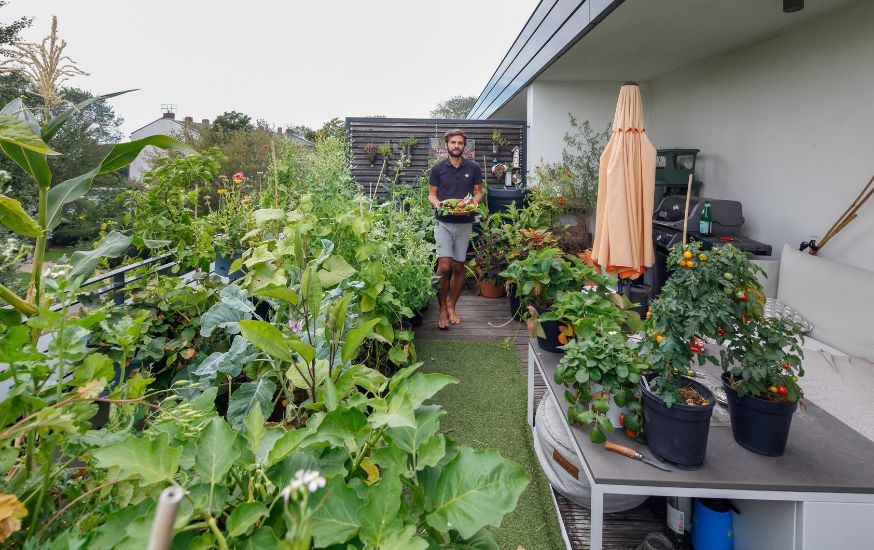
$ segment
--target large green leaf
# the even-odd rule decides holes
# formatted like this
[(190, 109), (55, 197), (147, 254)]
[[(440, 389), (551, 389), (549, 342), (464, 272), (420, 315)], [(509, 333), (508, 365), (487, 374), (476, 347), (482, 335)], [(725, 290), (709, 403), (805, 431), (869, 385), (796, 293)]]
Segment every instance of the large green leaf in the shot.
[(39, 226), (24, 210), (19, 201), (11, 198), (4, 195), (0, 195), (0, 223), (14, 232), (20, 235), (35, 238), (40, 236), (42, 232)]
[(322, 264), (322, 269), (318, 270), (318, 274), (322, 287), (329, 288), (338, 284), (356, 273), (355, 268), (350, 265), (340, 256), (335, 255), (327, 258)]
[(364, 441), (370, 433), (367, 418), (364, 413), (357, 409), (341, 407), (326, 414), (313, 438), (313, 442), (324, 442), (337, 447), (346, 448), (349, 444), (358, 447), (363, 445)]
[(395, 428), (401, 427), (414, 428), (417, 426), (412, 405), (409, 398), (406, 394), (399, 393), (390, 395), (387, 400), (378, 399), (370, 400), (374, 410), (368, 419), (375, 428), (384, 426)]
[(259, 404), (262, 411), (273, 412), (272, 401), (276, 386), (269, 378), (263, 377), (255, 381), (244, 383), (234, 390), (228, 405), (227, 418), (231, 425), (236, 429), (241, 431), (245, 429), (245, 420), (254, 405)]
[(300, 297), (291, 289), (284, 286), (268, 286), (259, 289), (253, 293), (253, 296), (262, 297), (270, 297), (296, 306), (299, 303)]
[(358, 353), (358, 349), (365, 339), (373, 333), (373, 327), (381, 320), (378, 318), (366, 321), (349, 331), (343, 344), (341, 350), (341, 356), (343, 361), (349, 361), (355, 358)]
[(174, 138), (164, 135), (159, 134), (128, 142), (116, 144), (107, 156), (104, 158), (99, 167), (99, 174), (110, 173), (125, 167), (131, 163), (145, 147), (150, 146), (157, 147), (161, 149), (189, 154), (196, 154), (195, 150)]
[(121, 95), (136, 90), (133, 89), (97, 96), (87, 99), (75, 105), (63, 112), (55, 116), (46, 124), (41, 133), (42, 139), (46, 142), (50, 141), (70, 117), (73, 113), (79, 112), (96, 102)]
[(95, 249), (88, 251), (77, 251), (72, 254), (71, 261), (72, 269), (68, 275), (69, 280), (74, 280), (80, 277), (84, 280), (91, 276), (101, 258), (116, 258), (124, 254), (130, 245), (131, 241), (131, 237), (126, 236), (116, 231), (112, 231), (105, 237)]
[(66, 204), (77, 200), (83, 196), (89, 191), (94, 178), (98, 172), (98, 168), (95, 168), (79, 176), (69, 179), (49, 189), (47, 198), (46, 219), (46, 225), (47, 229), (53, 229), (57, 227), (62, 220), (63, 208)]
[(59, 153), (50, 149), (48, 145), (41, 139), (39, 135), (34, 133), (31, 127), (24, 121), (18, 117), (7, 114), (0, 114), (0, 142), (9, 143), (41, 155), (58, 155)]
[(257, 457), (261, 446), (261, 442), (266, 432), (264, 424), (265, 419), (259, 402), (256, 401), (250, 409), (244, 421), (245, 427), (245, 436), (252, 454)]
[(464, 538), (472, 537), (485, 526), (498, 527), (506, 514), (514, 510), (519, 497), (529, 482), (529, 476), (521, 466), (501, 456), (498, 452), (491, 450), (476, 451), (468, 447), (462, 447), (457, 455), (445, 466), (433, 487), (426, 488), (425, 495), (426, 522), (432, 527), (444, 533), (454, 528)]
[(415, 428), (403, 427), (395, 427), (387, 429), (387, 433), (393, 444), (402, 450), (410, 454), (415, 454), (421, 445), (432, 438), (436, 433), (439, 428), (439, 418), (445, 413), (440, 406), (432, 405), (419, 407), (415, 412)]
[(429, 399), (444, 387), (450, 384), (457, 384), (459, 381), (451, 376), (437, 373), (418, 373), (400, 382), (396, 390), (409, 396), (413, 408), (417, 408), (425, 401)]
[(213, 418), (201, 433), (197, 441), (197, 453), (195, 459), (195, 471), (212, 484), (220, 483), (240, 454), (235, 442), (237, 435), (222, 418)]
[(51, 185), (52, 175), (45, 156), (41, 154), (8, 142), (4, 142), (0, 141), (0, 148), (17, 164), (36, 181), (40, 187), (46, 188)]
[(229, 516), (226, 525), (229, 534), (235, 537), (243, 534), (258, 521), (267, 516), (269, 512), (266, 506), (262, 502), (255, 501), (253, 502), (246, 502), (238, 506)]
[(368, 502), (359, 510), (358, 519), (361, 526), (360, 537), (373, 548), (382, 548), (383, 542), (390, 536), (393, 531), (400, 529), (403, 523), (398, 514), (400, 507), (400, 500), (402, 488), (400, 478), (395, 472), (387, 471), (379, 482), (368, 488)]
[(344, 543), (356, 535), (360, 527), (358, 520), (357, 511), (364, 503), (359, 497), (355, 490), (347, 486), (342, 477), (338, 476), (328, 480), (324, 493), (329, 496), (315, 513), (311, 521), (312, 533), (316, 547), (322, 548)]
[(252, 344), (272, 357), (281, 361), (290, 362), (294, 359), (286, 338), (278, 328), (267, 322), (259, 320), (241, 320), (238, 324), (241, 334)]
[(427, 549), (429, 545), (427, 541), (417, 535), (416, 525), (406, 525), (403, 529), (399, 529), (388, 533), (380, 545), (380, 550), (423, 550)]
[(182, 451), (181, 447), (170, 447), (169, 442), (169, 437), (168, 433), (162, 433), (154, 440), (132, 436), (118, 443), (94, 450), (93, 454), (99, 466), (105, 468), (118, 468), (120, 478), (134, 477), (138, 478), (143, 486), (171, 479), (178, 469), (180, 456)]
[[(0, 141), (0, 148), (27, 173), (31, 175), (40, 187), (45, 188), (50, 187), (52, 179), (46, 156), (42, 153), (8, 141)], [(22, 98), (16, 98), (8, 103), (2, 110), (0, 114), (15, 118), (24, 124), (31, 132), (33, 136), (39, 136), (39, 123), (37, 119), (23, 103)]]
[(271, 466), (279, 462), (298, 448), (304, 441), (309, 436), (314, 432), (308, 428), (298, 428), (300, 429), (290, 430), (286, 432), (275, 441), (267, 456), (267, 465)]

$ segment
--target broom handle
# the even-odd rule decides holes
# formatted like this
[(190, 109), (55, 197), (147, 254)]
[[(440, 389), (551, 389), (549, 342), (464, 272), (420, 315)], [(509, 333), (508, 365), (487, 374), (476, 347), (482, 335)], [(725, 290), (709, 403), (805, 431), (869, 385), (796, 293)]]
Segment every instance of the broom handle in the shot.
[(689, 176), (686, 195), (684, 216), (683, 233), (683, 240), (682, 238), (683, 247), (685, 250), (686, 244), (688, 217), (688, 212), (693, 179), (693, 175), (691, 173)]
[[(829, 239), (841, 223), (851, 212), (871, 185), (874, 181), (874, 177), (873, 175), (866, 185), (857, 197), (829, 229), (823, 237), (823, 242)], [(870, 198), (870, 193), (865, 198), (866, 201), (869, 196)], [(861, 203), (857, 205), (861, 206)], [(863, 200), (862, 204), (864, 204)]]
[(160, 495), (156, 512), (148, 545), (148, 550), (169, 550), (173, 539), (173, 528), (180, 502), (186, 492), (178, 487), (171, 487), (163, 491)]

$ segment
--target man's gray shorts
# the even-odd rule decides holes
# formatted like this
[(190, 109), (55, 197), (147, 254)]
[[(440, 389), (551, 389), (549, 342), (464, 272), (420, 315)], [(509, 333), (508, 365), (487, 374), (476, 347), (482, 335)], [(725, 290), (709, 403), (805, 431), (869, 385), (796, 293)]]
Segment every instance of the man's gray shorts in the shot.
[(455, 260), (461, 262), (465, 261), (468, 248), (470, 235), (472, 230), (472, 223), (446, 223), (438, 220), (434, 231), (438, 258), (451, 257)]

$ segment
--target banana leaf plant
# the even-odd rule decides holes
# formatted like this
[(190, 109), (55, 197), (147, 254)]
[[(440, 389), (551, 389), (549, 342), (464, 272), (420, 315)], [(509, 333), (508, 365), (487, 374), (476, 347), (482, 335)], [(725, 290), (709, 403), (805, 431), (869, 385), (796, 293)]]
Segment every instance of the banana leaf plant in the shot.
[[(64, 206), (86, 195), (97, 175), (114, 172), (129, 165), (145, 147), (152, 146), (167, 150), (188, 153), (196, 152), (176, 139), (165, 135), (156, 135), (129, 142), (116, 144), (97, 166), (85, 173), (54, 185), (47, 158), (60, 154), (50, 148), (49, 144), (70, 117), (93, 103), (132, 91), (128, 90), (89, 98), (54, 116), (46, 115), (42, 124), (20, 98), (10, 101), (0, 112), (0, 149), (26, 172), (37, 183), (39, 200), (36, 220), (30, 217), (18, 200), (0, 194), (0, 223), (18, 235), (36, 239), (31, 280), (25, 297), (21, 297), (0, 284), (0, 298), (25, 315), (34, 315), (43, 301), (42, 268), (49, 233), (62, 222)], [(91, 254), (73, 258), (73, 267), (77, 275), (87, 278), (96, 266)], [(117, 242), (122, 235), (112, 235), (112, 241)], [(88, 265), (76, 265), (87, 261)]]

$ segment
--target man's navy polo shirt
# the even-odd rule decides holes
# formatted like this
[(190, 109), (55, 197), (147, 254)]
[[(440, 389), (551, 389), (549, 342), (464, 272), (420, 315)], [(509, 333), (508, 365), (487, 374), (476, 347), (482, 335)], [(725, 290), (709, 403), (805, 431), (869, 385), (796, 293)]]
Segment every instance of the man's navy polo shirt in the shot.
[[(461, 199), (468, 195), (474, 195), (474, 185), (482, 184), (482, 172), (478, 162), (463, 158), (458, 168), (453, 167), (448, 157), (442, 161), (433, 165), (430, 171), (429, 185), (437, 187), (437, 198), (441, 201), (454, 198)], [(471, 223), (474, 219), (469, 215), (436, 215), (437, 220), (449, 223)]]

